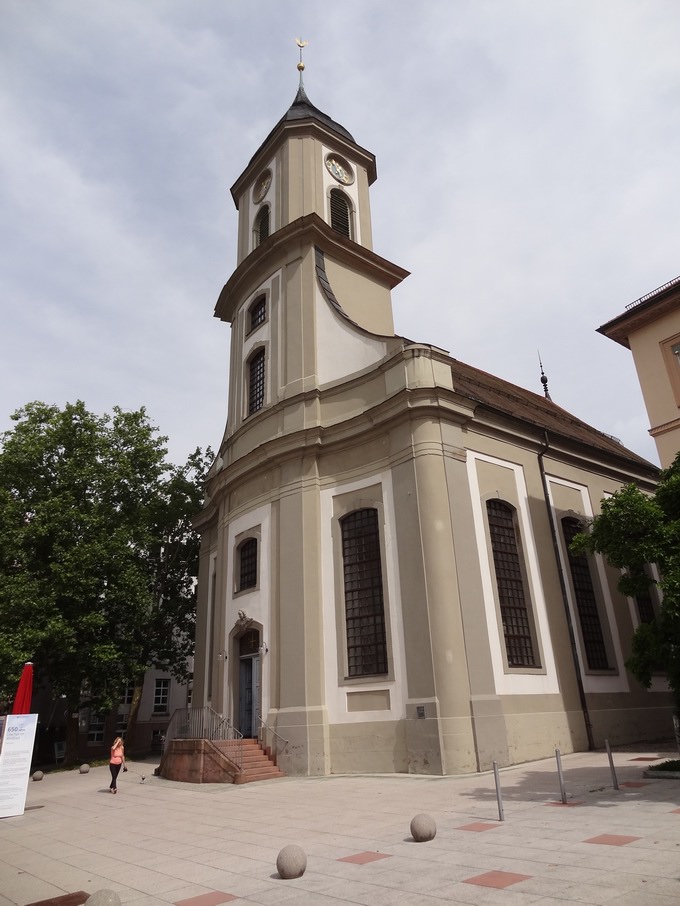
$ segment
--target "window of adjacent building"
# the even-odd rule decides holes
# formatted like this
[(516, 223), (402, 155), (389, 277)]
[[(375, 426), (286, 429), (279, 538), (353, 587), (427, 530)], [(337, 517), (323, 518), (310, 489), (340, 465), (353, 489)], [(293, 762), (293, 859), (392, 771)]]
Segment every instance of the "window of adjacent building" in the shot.
[(266, 320), (266, 297), (264, 294), (255, 299), (255, 300), (250, 307), (249, 312), (249, 327), (248, 332), (251, 332)]
[(125, 688), (122, 695), (121, 700), (121, 705), (131, 705), (132, 703), (134, 692), (134, 683), (128, 683)]
[(254, 226), (255, 240), (255, 245), (258, 246), (262, 244), (270, 235), (270, 210), (268, 205), (264, 205), (260, 210), (257, 215)]
[(128, 717), (126, 714), (120, 715), (120, 713), (117, 717), (116, 730), (116, 735), (121, 737), (125, 741), (128, 724)]
[(251, 415), (263, 408), (265, 397), (265, 352), (264, 348), (259, 348), (250, 358), (248, 364), (248, 415)]
[(388, 673), (387, 641), (384, 606), (380, 539), (377, 509), (367, 508), (349, 513), (340, 520), (341, 531), (344, 587), (348, 677), (357, 677)]
[(582, 529), (582, 524), (577, 518), (565, 517), (562, 521), (562, 529), (566, 546), (576, 608), (587, 665), (590, 670), (610, 670), (604, 635), (602, 628), (595, 589), (591, 574), (589, 559), (585, 554), (572, 552), (569, 547), (573, 539)]
[(169, 708), (170, 679), (163, 678), (155, 680), (154, 701), (154, 705), (153, 709), (154, 713), (167, 713)]
[(330, 216), (332, 228), (348, 238), (351, 238), (351, 204), (346, 194), (339, 189), (331, 189), (330, 194)]
[(514, 508), (502, 501), (494, 498), (487, 501), (487, 512), (492, 553), (508, 667), (540, 667), (535, 654), (532, 632), (532, 619), (528, 603)]
[(676, 404), (680, 409), (680, 335), (676, 335), (666, 339), (659, 344), (665, 364), (670, 383), (675, 399)]
[(238, 591), (243, 591), (257, 586), (258, 568), (258, 543), (257, 538), (246, 538), (237, 548), (239, 568)]
[(104, 716), (99, 714), (90, 714), (88, 726), (88, 742), (97, 743), (104, 741)]

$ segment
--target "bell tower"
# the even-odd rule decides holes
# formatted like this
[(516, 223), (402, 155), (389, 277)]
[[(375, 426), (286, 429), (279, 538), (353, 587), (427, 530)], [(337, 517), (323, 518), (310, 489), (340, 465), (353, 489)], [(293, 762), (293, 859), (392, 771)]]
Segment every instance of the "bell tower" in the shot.
[[(206, 503), (195, 523), (202, 536), (198, 597), (196, 699), (228, 717), (241, 732), (251, 732), (253, 724), (241, 717), (248, 699), (261, 719), (291, 742), (286, 770), (302, 773), (327, 773), (330, 764), (325, 679), (324, 627), (321, 605), (329, 555), (322, 553), (322, 473), (329, 432), (341, 433), (389, 391), (380, 365), (399, 353), (405, 341), (394, 334), (391, 291), (408, 273), (375, 253), (372, 246), (369, 188), (376, 178), (375, 156), (356, 142), (350, 133), (311, 102), (303, 86), (301, 59), (299, 87), (291, 105), (254, 154), (230, 190), (238, 213), (237, 265), (215, 304), (215, 316), (231, 325), (228, 418), (218, 456), (208, 476)], [(245, 624), (257, 632), (257, 646), (244, 649)], [(372, 389), (367, 395), (355, 386), (368, 378)]]
[(376, 178), (375, 156), (355, 142), (352, 134), (309, 101), (302, 80), (303, 62), (299, 62), (300, 83), (292, 104), (262, 143), (230, 190), (238, 213), (237, 267), (219, 296), (214, 315), (232, 325), (229, 407), (227, 437), (259, 411), (351, 373), (381, 359), (394, 338), (391, 291), (408, 273), (372, 252), (369, 188)]

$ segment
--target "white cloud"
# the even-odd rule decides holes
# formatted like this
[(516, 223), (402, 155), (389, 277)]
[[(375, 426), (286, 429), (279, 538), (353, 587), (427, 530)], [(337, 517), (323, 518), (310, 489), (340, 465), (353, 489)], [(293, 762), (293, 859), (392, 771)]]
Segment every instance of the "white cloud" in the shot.
[(260, 0), (249, 5), (203, 0), (103, 0), (90, 4), (69, 0), (4, 0), (0, 33), (0, 284), (4, 342), (0, 368), (0, 430), (13, 410), (33, 397), (58, 402), (81, 397), (96, 411), (144, 404), (170, 441), (177, 460), (196, 445), (218, 444), (224, 426), (229, 329), (211, 317), (215, 301), (235, 262), (236, 216), (228, 189), (294, 97), (297, 84), (295, 35), (307, 38), (305, 82), (309, 97), (377, 155), (379, 178), (372, 191), (375, 251), (413, 271), (394, 295), (397, 332), (444, 346), (457, 357), (540, 392), (536, 350), (540, 348), (554, 400), (649, 458), (656, 459), (630, 354), (594, 332), (637, 297), (677, 275), (680, 118), (676, 101), (680, 89), (679, 24), (675, 2), (626, 0), (510, 0), (348, 1), (333, 11), (313, 0)]

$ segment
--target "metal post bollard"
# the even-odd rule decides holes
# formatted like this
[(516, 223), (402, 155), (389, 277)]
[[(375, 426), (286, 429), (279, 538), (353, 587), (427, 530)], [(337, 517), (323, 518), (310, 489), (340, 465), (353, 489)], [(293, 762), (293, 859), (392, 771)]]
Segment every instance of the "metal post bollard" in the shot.
[(504, 812), (498, 767), (497, 762), (493, 760), (493, 767), (496, 789), (496, 794), (498, 807), (499, 819), (500, 821), (504, 821)]
[(619, 790), (618, 782), (610, 746), (608, 738), (605, 743), (612, 776), (613, 784), (615, 790)]
[(557, 765), (558, 774), (561, 796), (561, 800), (563, 804), (567, 804), (567, 799), (562, 769), (561, 758), (560, 750), (556, 748), (555, 750)]

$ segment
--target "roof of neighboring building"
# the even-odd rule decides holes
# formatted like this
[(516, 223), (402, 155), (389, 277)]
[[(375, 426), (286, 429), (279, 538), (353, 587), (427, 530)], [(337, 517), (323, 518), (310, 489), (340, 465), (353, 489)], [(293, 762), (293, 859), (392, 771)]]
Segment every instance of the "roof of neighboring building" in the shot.
[(626, 306), (626, 311), (622, 314), (600, 326), (597, 330), (604, 335), (627, 348), (631, 348), (628, 339), (629, 335), (648, 323), (655, 320), (676, 309), (680, 304), (680, 275), (670, 281)]
[(542, 395), (530, 391), (452, 358), (451, 363), (454, 389), (457, 393), (505, 415), (531, 424), (561, 437), (587, 445), (616, 456), (657, 470), (656, 466), (629, 450), (614, 438), (590, 426)]

